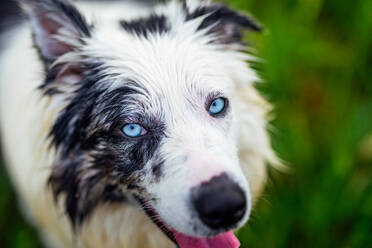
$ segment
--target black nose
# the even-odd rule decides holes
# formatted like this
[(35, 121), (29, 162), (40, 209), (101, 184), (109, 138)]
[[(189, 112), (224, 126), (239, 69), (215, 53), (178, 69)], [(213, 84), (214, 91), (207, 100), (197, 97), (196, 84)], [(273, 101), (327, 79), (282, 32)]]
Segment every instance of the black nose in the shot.
[(225, 174), (213, 178), (211, 181), (204, 183), (200, 186), (194, 189), (192, 195), (192, 200), (195, 208), (199, 216), (203, 223), (213, 229), (225, 229), (233, 226), (242, 219), (246, 211), (246, 198), (242, 189)]

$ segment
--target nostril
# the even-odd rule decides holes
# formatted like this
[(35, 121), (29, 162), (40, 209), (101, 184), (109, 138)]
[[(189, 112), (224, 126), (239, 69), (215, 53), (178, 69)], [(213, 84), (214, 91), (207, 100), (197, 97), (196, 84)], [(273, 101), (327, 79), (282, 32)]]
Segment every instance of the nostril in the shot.
[(245, 213), (246, 207), (246, 203), (244, 194), (241, 194), (241, 191), (231, 191), (225, 190), (221, 192), (216, 191), (201, 195), (200, 199), (196, 202), (195, 206), (203, 222), (210, 227), (215, 229), (220, 228), (226, 228), (232, 226), (242, 219)]
[(247, 204), (245, 195), (242, 189), (236, 183), (229, 179), (226, 174), (221, 174), (223, 175), (214, 178), (210, 181), (201, 185), (200, 187), (196, 188), (193, 194), (193, 204), (202, 222), (211, 228), (215, 229), (228, 228), (233, 226), (241, 220), (245, 214)]

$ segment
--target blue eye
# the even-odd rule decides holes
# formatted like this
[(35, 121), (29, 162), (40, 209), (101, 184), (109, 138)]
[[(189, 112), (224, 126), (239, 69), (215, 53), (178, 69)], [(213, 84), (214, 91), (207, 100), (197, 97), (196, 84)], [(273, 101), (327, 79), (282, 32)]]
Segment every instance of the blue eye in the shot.
[(135, 124), (131, 123), (126, 125), (122, 128), (122, 131), (126, 136), (131, 137), (138, 137), (143, 135), (146, 134), (146, 130), (140, 125), (139, 124)]
[(209, 112), (212, 116), (215, 115), (222, 113), (225, 109), (225, 107), (226, 103), (224, 98), (218, 98), (214, 100), (213, 101), (209, 107)]

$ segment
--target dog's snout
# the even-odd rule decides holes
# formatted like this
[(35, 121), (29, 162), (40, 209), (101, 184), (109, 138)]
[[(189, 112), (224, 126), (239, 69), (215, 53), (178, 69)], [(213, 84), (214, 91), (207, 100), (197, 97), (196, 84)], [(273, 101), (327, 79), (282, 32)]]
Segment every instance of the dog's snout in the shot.
[(221, 175), (213, 178), (209, 181), (194, 189), (192, 200), (195, 208), (200, 218), (204, 224), (213, 229), (223, 229), (232, 227), (242, 219), (246, 212), (247, 204), (246, 196), (240, 186), (230, 179), (225, 173)]

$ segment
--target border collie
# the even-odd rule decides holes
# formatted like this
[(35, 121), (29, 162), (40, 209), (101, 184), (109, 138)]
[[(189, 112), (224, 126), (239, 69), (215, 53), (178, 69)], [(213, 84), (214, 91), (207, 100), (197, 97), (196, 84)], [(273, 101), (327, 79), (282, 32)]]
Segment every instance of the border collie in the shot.
[(23, 210), (40, 232), (46, 247), (133, 248), (156, 247), (207, 248), (234, 248), (240, 245), (233, 232), (248, 222), (252, 207), (264, 186), (267, 162), (274, 165), (277, 161), (266, 130), (269, 105), (253, 87), (259, 78), (247, 63), (255, 58), (248, 54), (242, 38), (245, 31), (258, 32), (262, 28), (248, 16), (216, 3), (195, 0), (181, 1), (173, 0), (161, 6), (147, 7), (125, 1), (80, 3), (75, 6), (70, 0), (18, 0), (30, 22), (10, 31), (4, 37), (7, 44), (0, 57), (1, 127), (2, 142), (8, 171), (18, 192)]

